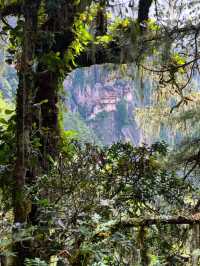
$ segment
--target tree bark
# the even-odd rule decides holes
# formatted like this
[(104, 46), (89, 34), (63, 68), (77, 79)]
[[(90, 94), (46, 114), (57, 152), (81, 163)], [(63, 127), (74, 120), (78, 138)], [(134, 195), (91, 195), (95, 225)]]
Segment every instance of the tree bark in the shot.
[(39, 77), (38, 82), (38, 88), (36, 98), (36, 103), (45, 102), (40, 105), (41, 111), (41, 118), (39, 118), (41, 124), (37, 126), (41, 129), (40, 130), (41, 134), (40, 135), (42, 151), (41, 155), (43, 156), (42, 163), (44, 169), (46, 170), (47, 164), (49, 154), (54, 160), (58, 155), (58, 150), (60, 134), (58, 115), (59, 109), (58, 111), (59, 95), (58, 97), (59, 89), (59, 78), (58, 74), (47, 70)]
[[(29, 201), (25, 196), (25, 191), (26, 175), (31, 163), (31, 144), (32, 122), (32, 104), (33, 92), (35, 88), (34, 72), (32, 67), (35, 53), (35, 40), (37, 28), (37, 16), (40, 0), (32, 0), (27, 2), (22, 6), (25, 20), (24, 25), (24, 36), (22, 42), (22, 53), (19, 72), (18, 70), (19, 82), (17, 94), (16, 111), (16, 160), (14, 172), (13, 200), (14, 212), (14, 222), (16, 226), (20, 228), (26, 224), (28, 215), (30, 211)], [(23, 240), (14, 245), (13, 249), (16, 254), (13, 265), (18, 266), (18, 265), (22, 266), (26, 257), (28, 258), (29, 250)], [(17, 234), (17, 230), (14, 229), (13, 235)]]

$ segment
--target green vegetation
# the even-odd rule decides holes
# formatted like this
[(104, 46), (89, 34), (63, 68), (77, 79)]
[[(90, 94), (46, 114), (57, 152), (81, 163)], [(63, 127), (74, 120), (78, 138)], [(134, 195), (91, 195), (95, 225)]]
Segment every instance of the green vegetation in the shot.
[(67, 112), (63, 115), (64, 127), (66, 129), (73, 130), (76, 132), (75, 137), (77, 139), (81, 142), (85, 142), (88, 143), (94, 141), (96, 145), (97, 144), (101, 145), (100, 141), (98, 139), (92, 130), (92, 129), (89, 128), (83, 120), (78, 113), (75, 113)]
[[(137, 8), (137, 19), (135, 19), (135, 7), (131, 10), (108, 0), (17, 0), (5, 1), (1, 0), (0, 5), (1, 37), (5, 39), (7, 57), (6, 62), (16, 68), (18, 79), (15, 104), (15, 108), (0, 95), (0, 264), (4, 266), (67, 265), (72, 266), (154, 266), (162, 265), (179, 266), (198, 266), (200, 259), (200, 227), (199, 168), (200, 162), (199, 135), (199, 94), (193, 83), (194, 78), (198, 77), (199, 65), (199, 2), (195, 1), (169, 1), (169, 6), (159, 1), (139, 0)], [(151, 105), (138, 111), (137, 117), (143, 122), (145, 135), (150, 128), (154, 128), (153, 135), (160, 135), (165, 125), (170, 124), (174, 132), (183, 132), (183, 138), (176, 150), (159, 141), (150, 145), (144, 144), (134, 148), (130, 143), (115, 143), (108, 147), (86, 142), (93, 137), (93, 133), (77, 114), (63, 114), (60, 99), (63, 81), (75, 68), (106, 63), (119, 64), (124, 75), (129, 74), (128, 64), (137, 64), (141, 86), (138, 95), (149, 94), (147, 78), (151, 73), (156, 85), (152, 97), (157, 100)], [(13, 91), (15, 83), (10, 69), (5, 70), (3, 65), (1, 75), (3, 94)], [(118, 103), (117, 114), (120, 128), (128, 123), (127, 105), (123, 101)], [(189, 126), (194, 134), (190, 139), (184, 138), (187, 134), (182, 125)], [(151, 19), (150, 7), (155, 9), (155, 19)], [(80, 87), (85, 77), (81, 76), (77, 81)], [(104, 119), (107, 113), (101, 112), (98, 119)], [(99, 77), (94, 76), (91, 82), (96, 83)], [(71, 122), (74, 130), (66, 130)], [(184, 12), (186, 8), (190, 17), (186, 17)], [(15, 24), (9, 21), (14, 16)], [(62, 119), (66, 122), (63, 128)], [(129, 7), (134, 4), (130, 0)], [(80, 136), (75, 132), (80, 130)]]

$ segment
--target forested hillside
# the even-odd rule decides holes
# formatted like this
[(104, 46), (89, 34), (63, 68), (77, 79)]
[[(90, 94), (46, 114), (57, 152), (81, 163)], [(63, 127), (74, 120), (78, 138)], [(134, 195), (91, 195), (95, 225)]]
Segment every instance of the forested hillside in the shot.
[(200, 2), (193, 0), (58, 0), (0, 0), (0, 90), (0, 266), (7, 266), (170, 266), (200, 266), (200, 147), (200, 118), (199, 62), (200, 26), (199, 22)]

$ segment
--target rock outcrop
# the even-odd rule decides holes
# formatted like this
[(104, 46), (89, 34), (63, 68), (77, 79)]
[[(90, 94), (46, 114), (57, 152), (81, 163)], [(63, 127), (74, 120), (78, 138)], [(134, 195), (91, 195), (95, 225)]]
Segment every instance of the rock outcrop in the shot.
[(109, 71), (100, 77), (101, 72), (105, 71), (102, 68), (92, 67), (93, 68), (77, 70), (76, 73), (73, 73), (70, 79), (65, 80), (64, 85), (65, 90), (69, 96), (67, 104), (69, 106), (69, 110), (73, 113), (79, 113), (81, 117), (87, 125), (95, 134), (101, 142), (103, 144), (108, 145), (114, 142), (123, 141), (129, 141), (135, 145), (138, 145), (141, 141), (140, 130), (134, 118), (134, 113), (135, 107), (139, 104), (135, 94), (134, 82), (130, 80), (124, 80), (118, 76), (112, 77)]

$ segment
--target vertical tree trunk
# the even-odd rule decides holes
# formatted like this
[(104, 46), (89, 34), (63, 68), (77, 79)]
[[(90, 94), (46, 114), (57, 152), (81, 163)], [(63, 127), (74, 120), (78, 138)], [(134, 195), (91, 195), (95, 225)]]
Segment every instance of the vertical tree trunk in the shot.
[[(37, 16), (40, 0), (31, 0), (24, 3), (23, 7), (24, 19), (24, 36), (22, 42), (22, 53), (19, 72), (18, 71), (19, 81), (17, 94), (16, 113), (16, 141), (17, 145), (16, 156), (16, 162), (14, 172), (13, 200), (14, 210), (14, 220), (16, 227), (21, 228), (27, 221), (28, 212), (30, 211), (30, 207), (28, 206), (28, 202), (25, 196), (25, 183), (26, 174), (30, 166), (31, 146), (30, 142), (32, 126), (32, 101), (33, 91), (35, 88), (35, 82), (34, 73), (32, 67), (34, 59), (35, 49), (35, 42), (37, 27)], [(14, 245), (13, 249), (16, 254), (13, 265), (18, 266), (18, 265), (23, 266), (25, 258), (28, 254), (29, 250), (26, 248), (26, 244), (22, 242), (18, 242)], [(16, 229), (13, 235), (17, 234)]]
[(148, 254), (147, 237), (147, 235), (148, 227), (142, 226), (139, 229), (138, 236), (138, 240), (139, 244), (140, 252), (141, 265), (144, 266), (148, 266), (150, 264), (150, 260)]
[(48, 170), (48, 156), (50, 156), (54, 159), (56, 159), (58, 155), (58, 149), (60, 137), (59, 123), (58, 118), (58, 114), (59, 110), (58, 105), (59, 101), (58, 96), (59, 81), (59, 77), (58, 73), (54, 73), (47, 70), (39, 76), (38, 81), (38, 87), (37, 94), (35, 99), (36, 103), (42, 103), (40, 106), (40, 113), (41, 117), (36, 120), (40, 120), (38, 124), (40, 135), (39, 137), (42, 145), (41, 156), (42, 156), (41, 161), (43, 170)]
[[(49, 157), (56, 161), (59, 150), (59, 140), (60, 138), (58, 112), (58, 94), (61, 77), (59, 72), (49, 70), (49, 65), (40, 62), (40, 57), (48, 54), (52, 52), (60, 52), (62, 58), (72, 40), (72, 34), (71, 29), (74, 17), (73, 8), (73, 4), (67, 1), (61, 9), (55, 9), (56, 15), (49, 14), (49, 18), (43, 29), (38, 29), (37, 21), (38, 11), (41, 0), (29, 0), (23, 5), (24, 23), (24, 39), (22, 45), (21, 67), (18, 74), (19, 78), (19, 83), (17, 97), (17, 117), (16, 121), (17, 129), (17, 147), (16, 162), (14, 174), (13, 205), (14, 203), (14, 221), (16, 225), (20, 227), (24, 224), (38, 224), (38, 219), (39, 209), (31, 200), (27, 200), (25, 196), (25, 185), (32, 184), (36, 179), (35, 171), (32, 169), (31, 162), (32, 155), (31, 152), (31, 142), (33, 127), (36, 127), (37, 136), (40, 142), (40, 151), (37, 156), (39, 173), (47, 172), (49, 169)], [(27, 242), (23, 241), (15, 244), (13, 250), (17, 255), (13, 265), (18, 266), (24, 265), (25, 258), (35, 257), (35, 253), (31, 251), (30, 241)], [(41, 40), (37, 39), (42, 30), (46, 32), (51, 32), (55, 37), (55, 46), (48, 46), (45, 39), (43, 50), (38, 53), (38, 45), (41, 46)], [(35, 74), (33, 70), (33, 65), (35, 59), (39, 63)], [(36, 108), (39, 108), (39, 117), (36, 115), (37, 111)]]
[[(39, 63), (37, 71), (38, 72), (37, 83), (37, 92), (35, 100), (35, 105), (39, 104), (41, 117), (36, 118), (36, 123), (40, 132), (39, 137), (41, 141), (41, 155), (42, 169), (46, 171), (49, 167), (48, 158), (50, 155), (54, 160), (57, 158), (59, 151), (59, 142), (60, 138), (59, 117), (58, 115), (59, 111), (59, 87), (62, 86), (63, 71), (60, 72), (59, 65), (55, 65), (55, 70), (50, 70), (48, 63), (42, 62)], [(46, 55), (48, 57), (52, 53), (59, 53), (59, 59), (64, 62), (64, 57), (68, 50), (69, 46), (73, 40), (74, 36), (72, 29), (75, 17), (75, 6), (73, 0), (65, 0), (57, 9), (53, 10), (53, 13), (48, 14), (49, 18), (45, 24), (43, 25), (41, 30), (50, 33), (54, 36), (54, 43), (49, 42), (47, 45), (46, 39), (43, 45), (40, 42), (41, 50), (40, 54), (36, 54), (39, 59)]]

